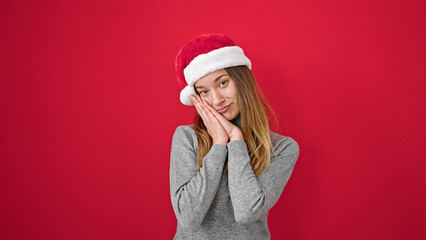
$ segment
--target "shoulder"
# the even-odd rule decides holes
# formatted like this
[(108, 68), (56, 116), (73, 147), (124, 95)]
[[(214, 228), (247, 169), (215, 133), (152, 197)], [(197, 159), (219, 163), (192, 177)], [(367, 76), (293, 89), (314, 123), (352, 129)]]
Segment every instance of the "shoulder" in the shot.
[(176, 128), (173, 135), (173, 144), (182, 143), (186, 143), (191, 145), (197, 147), (197, 138), (195, 132), (192, 127), (192, 125), (180, 125), (176, 127)]
[(282, 135), (271, 131), (270, 133), (271, 141), (273, 146), (271, 158), (272, 158), (284, 155), (296, 155), (296, 160), (299, 155), (300, 151), (299, 145), (296, 140), (288, 136)]
[(193, 127), (192, 123), (191, 125), (178, 125), (175, 130), (174, 135), (179, 134), (191, 134), (189, 135), (195, 134), (195, 132), (193, 128)]

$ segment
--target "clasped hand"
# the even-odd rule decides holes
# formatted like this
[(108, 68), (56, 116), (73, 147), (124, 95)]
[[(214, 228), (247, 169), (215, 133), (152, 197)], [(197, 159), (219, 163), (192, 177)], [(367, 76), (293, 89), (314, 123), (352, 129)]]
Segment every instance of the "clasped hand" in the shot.
[(209, 134), (213, 140), (213, 144), (217, 144), (221, 145), (225, 147), (229, 139), (230, 141), (237, 140), (244, 140), (242, 132), (239, 127), (232, 123), (222, 115), (218, 112), (206, 101), (196, 94), (190, 95), (190, 97), (198, 113), (202, 117), (203, 122), (206, 127)]

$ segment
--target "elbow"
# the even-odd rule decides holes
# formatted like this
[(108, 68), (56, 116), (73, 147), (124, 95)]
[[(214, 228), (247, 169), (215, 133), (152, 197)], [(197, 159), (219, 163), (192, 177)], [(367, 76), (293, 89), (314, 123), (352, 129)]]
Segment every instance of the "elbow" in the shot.
[(172, 198), (172, 203), (176, 218), (178, 223), (178, 227), (183, 230), (189, 232), (197, 232), (200, 227), (203, 219), (199, 216), (201, 216), (196, 209), (190, 206), (192, 204), (183, 204), (179, 202), (179, 198)]
[(176, 219), (178, 220), (178, 224), (181, 229), (185, 231), (192, 232), (197, 232), (201, 225), (201, 221), (195, 216), (193, 215), (187, 216), (181, 215)]
[[(234, 213), (235, 221), (239, 224), (243, 224), (245, 225), (250, 224), (260, 219), (266, 213), (267, 215), (267, 211), (265, 212), (266, 208), (265, 207), (265, 198), (263, 194), (258, 198), (252, 204), (248, 203), (240, 205), (239, 206), (234, 208)], [(236, 206), (236, 204), (233, 205)]]
[(257, 219), (256, 217), (250, 214), (246, 213), (235, 213), (235, 219), (238, 224), (242, 224), (245, 225), (250, 224), (256, 221)]

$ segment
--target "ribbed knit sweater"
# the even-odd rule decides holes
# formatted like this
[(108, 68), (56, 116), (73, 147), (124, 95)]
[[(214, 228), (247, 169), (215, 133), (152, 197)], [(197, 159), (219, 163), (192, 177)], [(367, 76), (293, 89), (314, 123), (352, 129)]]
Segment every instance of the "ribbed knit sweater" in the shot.
[[(170, 165), (170, 192), (172, 205), (178, 222), (174, 239), (221, 239), (262, 240), (271, 238), (267, 223), (268, 212), (278, 200), (291, 175), (299, 155), (299, 144), (290, 137), (278, 134), (271, 131), (270, 135), (273, 146), (270, 165), (267, 170), (256, 178), (251, 166), (246, 141), (239, 140), (229, 141), (226, 147), (214, 143), (203, 160), (202, 166), (198, 172), (196, 160), (198, 145), (196, 134), (190, 125), (180, 125), (175, 130), (172, 141)], [(239, 115), (230, 122), (241, 128), (241, 119)], [(229, 177), (227, 177), (222, 173), (226, 164)]]

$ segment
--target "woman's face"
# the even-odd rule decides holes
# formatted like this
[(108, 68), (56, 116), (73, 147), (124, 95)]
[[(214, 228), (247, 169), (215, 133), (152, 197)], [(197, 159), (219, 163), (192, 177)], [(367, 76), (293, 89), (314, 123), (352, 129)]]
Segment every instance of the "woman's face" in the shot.
[[(214, 108), (228, 120), (233, 120), (240, 112), (237, 90), (233, 81), (225, 69), (221, 69), (206, 75), (198, 80), (195, 84), (195, 88), (197, 93), (199, 93), (200, 97), (205, 100)], [(220, 110), (224, 108), (224, 111)]]

